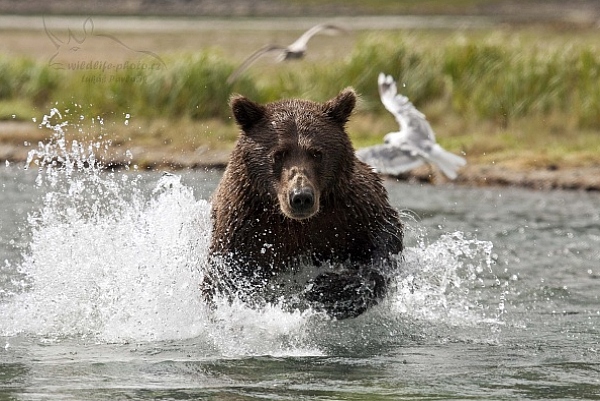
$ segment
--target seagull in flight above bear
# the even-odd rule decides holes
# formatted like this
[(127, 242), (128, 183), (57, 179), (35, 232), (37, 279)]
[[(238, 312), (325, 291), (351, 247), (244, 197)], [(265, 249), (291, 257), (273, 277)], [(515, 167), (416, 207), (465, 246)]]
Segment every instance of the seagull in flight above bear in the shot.
[(398, 175), (409, 171), (426, 163), (437, 166), (448, 178), (453, 179), (457, 178), (457, 170), (466, 164), (466, 159), (449, 152), (436, 143), (434, 132), (424, 114), (417, 110), (407, 97), (397, 93), (396, 83), (392, 76), (380, 73), (378, 79), (378, 86), (381, 101), (387, 110), (394, 115), (400, 127), (400, 131), (387, 133), (384, 137), (384, 144), (364, 148), (357, 151), (358, 158), (370, 165), (377, 171), (383, 174)]
[(288, 46), (286, 47), (274, 44), (266, 45), (256, 51), (251, 55), (231, 74), (227, 80), (227, 84), (232, 84), (238, 77), (242, 73), (253, 63), (260, 57), (271, 52), (278, 52), (277, 59), (278, 62), (304, 58), (307, 48), (307, 43), (313, 36), (323, 31), (332, 32), (345, 32), (345, 30), (332, 24), (319, 24), (314, 26), (302, 34), (298, 39)]

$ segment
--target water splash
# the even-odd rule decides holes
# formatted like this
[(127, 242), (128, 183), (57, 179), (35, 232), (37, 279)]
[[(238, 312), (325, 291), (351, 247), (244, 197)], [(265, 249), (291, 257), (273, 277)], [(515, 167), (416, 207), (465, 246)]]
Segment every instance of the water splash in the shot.
[(191, 188), (183, 184), (179, 176), (165, 173), (149, 192), (141, 184), (141, 174), (133, 170), (108, 173), (95, 155), (104, 146), (99, 142), (85, 145), (76, 141), (66, 142), (64, 130), (68, 124), (54, 108), (40, 125), (52, 130), (51, 138), (29, 154), (28, 164), (39, 166), (37, 184), (45, 193), (40, 209), (28, 218), (33, 237), (17, 269), (23, 279), (17, 283), (20, 290), (3, 298), (0, 308), (0, 335), (10, 336), (25, 333), (51, 338), (74, 337), (106, 342), (173, 340), (199, 338), (222, 355), (321, 355), (326, 343), (337, 344), (367, 338), (380, 331), (389, 338), (407, 335), (407, 328), (419, 320), (464, 327), (482, 324), (496, 326), (501, 320), (501, 302), (486, 300), (481, 290), (499, 284), (492, 272), (491, 243), (457, 233), (445, 235), (428, 245), (421, 239), (403, 254), (403, 270), (387, 300), (359, 318), (335, 322), (314, 311), (289, 312), (275, 304), (256, 311), (241, 303), (218, 303), (216, 310), (209, 310), (203, 303), (199, 289), (207, 256), (210, 231), (210, 204), (204, 199), (196, 199)]
[(462, 231), (444, 235), (428, 246), (422, 242), (416, 247), (407, 249), (404, 253), (405, 276), (398, 280), (398, 297), (394, 308), (400, 313), (408, 313), (420, 319), (449, 322), (453, 324), (465, 324), (478, 323), (486, 320), (500, 322), (502, 311), (500, 304), (484, 305), (480, 297), (482, 290), (498, 284), (498, 278), (493, 274), (492, 242), (468, 238)]
[(44, 335), (95, 337), (107, 341), (121, 341), (127, 339), (151, 340), (197, 336), (205, 322), (200, 316), (204, 313), (197, 286), (202, 276), (199, 266), (206, 255), (209, 227), (208, 202), (194, 199), (192, 190), (182, 185), (178, 176), (166, 175), (160, 179), (151, 195), (146, 195), (138, 182), (141, 175), (129, 172), (107, 173), (93, 153), (99, 144), (92, 144), (86, 147), (76, 141), (67, 144), (64, 133), (65, 120), (55, 124), (49, 122), (54, 117), (63, 118), (55, 108), (41, 125), (53, 129), (52, 137), (29, 154), (28, 163), (38, 164), (39, 172), (36, 184), (46, 190), (41, 209), (28, 218), (32, 233), (32, 239), (19, 270), (23, 274), (22, 291), (9, 305), (3, 305), (6, 326), (1, 330), (8, 333), (26, 332)]

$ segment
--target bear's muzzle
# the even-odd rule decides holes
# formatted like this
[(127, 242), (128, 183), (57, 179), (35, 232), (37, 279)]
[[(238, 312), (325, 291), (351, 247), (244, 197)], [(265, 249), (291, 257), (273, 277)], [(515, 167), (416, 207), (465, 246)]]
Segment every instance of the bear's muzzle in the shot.
[(319, 194), (312, 183), (303, 172), (295, 168), (291, 170), (293, 177), (290, 181), (286, 191), (280, 195), (280, 206), (283, 214), (292, 219), (301, 220), (309, 218), (315, 215), (319, 209)]
[(308, 187), (304, 187), (300, 188), (294, 188), (290, 191), (289, 198), (289, 203), (294, 213), (300, 215), (308, 213), (314, 208), (314, 192), (312, 188)]

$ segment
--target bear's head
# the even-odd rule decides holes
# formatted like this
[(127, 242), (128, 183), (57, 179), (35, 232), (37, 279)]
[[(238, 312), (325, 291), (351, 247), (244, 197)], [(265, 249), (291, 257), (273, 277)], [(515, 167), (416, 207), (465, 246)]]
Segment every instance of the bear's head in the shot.
[(352, 89), (346, 89), (324, 104), (305, 100), (284, 100), (264, 105), (257, 104), (242, 96), (234, 96), (230, 103), (234, 118), (242, 130), (236, 148), (239, 157), (236, 161), (251, 182), (247, 183), (255, 192), (259, 202), (276, 202), (283, 216), (296, 220), (303, 220), (315, 216), (319, 211), (323, 201), (335, 194), (341, 182), (350, 183), (347, 177), (351, 172), (355, 157), (350, 140), (344, 129), (356, 102), (356, 95)]

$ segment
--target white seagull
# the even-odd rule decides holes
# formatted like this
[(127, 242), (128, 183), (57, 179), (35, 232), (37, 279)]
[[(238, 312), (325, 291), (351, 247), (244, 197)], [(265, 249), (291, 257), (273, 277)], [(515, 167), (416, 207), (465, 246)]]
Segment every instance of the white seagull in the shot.
[(453, 179), (457, 178), (457, 170), (467, 164), (465, 159), (445, 150), (436, 142), (434, 133), (424, 114), (417, 110), (407, 97), (397, 93), (396, 83), (391, 76), (380, 73), (378, 79), (378, 84), (381, 101), (387, 110), (393, 114), (400, 126), (400, 131), (387, 133), (384, 137), (384, 144), (360, 149), (356, 152), (359, 159), (370, 165), (377, 171), (383, 174), (398, 175), (409, 171), (425, 163), (429, 163), (438, 167), (448, 178)]
[(287, 47), (273, 44), (266, 45), (261, 48), (248, 57), (227, 79), (227, 84), (232, 84), (242, 72), (243, 72), (254, 62), (260, 57), (267, 53), (276, 51), (279, 52), (277, 59), (278, 62), (295, 59), (302, 59), (306, 53), (308, 41), (315, 35), (323, 31), (336, 32), (345, 32), (345, 30), (334, 25), (328, 24), (320, 24), (315, 26), (314, 26), (305, 32), (295, 41)]

